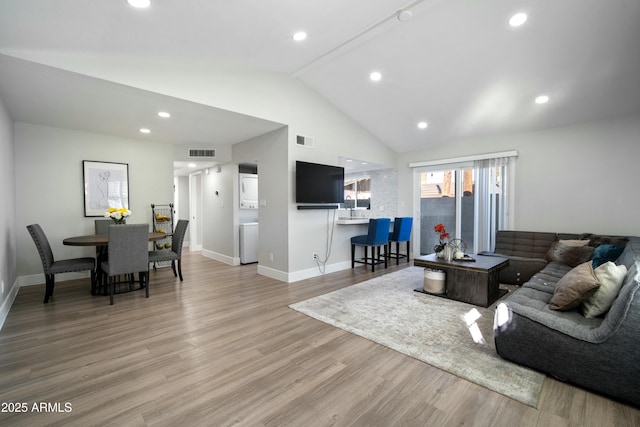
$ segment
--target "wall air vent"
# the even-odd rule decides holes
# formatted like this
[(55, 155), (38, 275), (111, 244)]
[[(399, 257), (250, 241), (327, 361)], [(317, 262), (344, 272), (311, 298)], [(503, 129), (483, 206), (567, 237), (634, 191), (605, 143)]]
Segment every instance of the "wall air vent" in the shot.
[(214, 158), (215, 156), (215, 150), (211, 149), (189, 149), (188, 152), (188, 157), (193, 158)]
[(296, 137), (296, 143), (297, 145), (306, 147), (310, 148), (314, 148), (314, 138), (306, 136), (298, 135)]

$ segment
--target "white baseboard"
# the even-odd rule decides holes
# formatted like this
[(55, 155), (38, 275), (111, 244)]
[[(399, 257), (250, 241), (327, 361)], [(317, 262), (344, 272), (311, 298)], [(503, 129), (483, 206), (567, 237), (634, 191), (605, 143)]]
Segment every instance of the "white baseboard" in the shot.
[(351, 268), (351, 261), (345, 261), (326, 265), (323, 272), (320, 271), (318, 267), (302, 270), (296, 272), (288, 273), (288, 283), (296, 282), (302, 280), (315, 277), (321, 276), (325, 274), (331, 273), (344, 270)]
[(16, 297), (20, 287), (17, 280), (13, 284), (6, 296), (0, 307), (0, 330), (1, 330), (8, 315), (11, 307)]
[(288, 274), (285, 272), (271, 268), (263, 266), (259, 264), (257, 267), (257, 273), (261, 275), (275, 279), (284, 282), (288, 282)]
[(262, 275), (276, 279), (287, 283), (291, 283), (310, 278), (321, 276), (325, 274), (331, 273), (351, 268), (351, 262), (348, 261), (326, 265), (323, 273), (316, 267), (289, 273), (263, 266), (264, 265), (258, 265), (257, 272)]
[(226, 255), (207, 250), (202, 250), (202, 255), (205, 257), (233, 266), (240, 265), (240, 257), (230, 257)]
[[(318, 268), (313, 268), (290, 273), (272, 268), (259, 264), (257, 266), (257, 273), (261, 275), (275, 279), (283, 282), (290, 283), (295, 282), (309, 278), (320, 276), (324, 274), (349, 269), (351, 265), (350, 261), (346, 261), (338, 263), (327, 265), (323, 273), (322, 274)], [(235, 257), (230, 257), (226, 255), (210, 251), (203, 250), (202, 255), (206, 257), (229, 265), (236, 266), (240, 265), (240, 259)]]

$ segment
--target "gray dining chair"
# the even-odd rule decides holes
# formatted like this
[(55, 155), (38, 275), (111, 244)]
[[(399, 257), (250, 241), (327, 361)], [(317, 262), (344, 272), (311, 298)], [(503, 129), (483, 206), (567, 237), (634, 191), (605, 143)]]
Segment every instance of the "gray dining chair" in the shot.
[[(97, 259), (96, 282), (97, 288), (99, 289), (106, 285), (106, 278), (101, 269), (101, 262), (107, 260), (107, 246), (96, 246), (96, 261)], [(97, 219), (94, 221), (95, 233), (96, 235), (104, 234), (108, 234), (108, 227), (114, 224), (113, 220), (109, 219)]]
[(146, 298), (149, 298), (149, 285), (148, 268), (149, 264), (148, 255), (148, 236), (149, 224), (121, 224), (108, 226), (108, 259), (101, 263), (101, 267), (107, 277), (109, 282), (110, 300), (110, 304), (113, 305), (116, 284), (119, 276), (126, 276), (130, 287), (133, 285), (134, 274), (139, 273), (139, 278), (140, 286), (145, 288), (146, 292)]
[(114, 224), (113, 220), (109, 219), (96, 219), (94, 222), (95, 230), (95, 234), (108, 234), (108, 228), (109, 226)]
[[(173, 270), (174, 276), (179, 276), (181, 282), (183, 279), (181, 264), (182, 249), (187, 228), (189, 221), (182, 219), (178, 221), (172, 237), (172, 246), (170, 250), (153, 251), (149, 251), (149, 262), (171, 261), (171, 265)], [(176, 270), (176, 260), (177, 262), (177, 273)]]
[(51, 247), (47, 238), (42, 228), (39, 224), (31, 224), (26, 227), (34, 242), (40, 256), (43, 267), (45, 278), (45, 291), (44, 304), (48, 303), (49, 299), (53, 294), (55, 282), (55, 275), (68, 272), (90, 271), (92, 291), (95, 287), (95, 283), (96, 277), (95, 273), (96, 269), (96, 263), (95, 258), (89, 257), (75, 258), (55, 261)]

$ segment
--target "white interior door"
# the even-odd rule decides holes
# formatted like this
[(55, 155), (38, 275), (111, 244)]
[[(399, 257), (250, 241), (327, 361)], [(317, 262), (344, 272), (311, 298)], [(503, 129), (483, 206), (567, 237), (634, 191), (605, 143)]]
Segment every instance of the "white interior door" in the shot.
[(190, 216), (191, 216), (189, 225), (190, 233), (190, 251), (198, 251), (202, 250), (202, 224), (201, 220), (202, 216), (202, 172), (197, 172), (189, 175), (190, 205)]
[(174, 177), (174, 197), (173, 201), (174, 207), (174, 217), (176, 224), (179, 217), (180, 219), (179, 213), (180, 215), (179, 207), (180, 201), (179, 186), (179, 182), (178, 177)]

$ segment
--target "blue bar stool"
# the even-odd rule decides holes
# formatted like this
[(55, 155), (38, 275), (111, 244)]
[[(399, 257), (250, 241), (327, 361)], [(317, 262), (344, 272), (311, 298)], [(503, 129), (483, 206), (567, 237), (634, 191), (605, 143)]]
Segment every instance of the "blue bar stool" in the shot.
[[(410, 241), (412, 229), (413, 217), (396, 217), (394, 220), (394, 227), (393, 232), (389, 233), (387, 253), (390, 258), (396, 258), (396, 265), (399, 265), (399, 258), (406, 258), (409, 263)], [(406, 254), (400, 254), (400, 242), (406, 242)], [(391, 244), (395, 241), (395, 252), (391, 252)]]
[[(380, 248), (387, 246), (389, 237), (390, 219), (388, 218), (369, 219), (368, 235), (362, 235), (351, 237), (351, 252), (352, 268), (354, 268), (356, 262), (371, 265), (373, 273), (375, 270), (375, 265), (383, 263), (387, 269), (387, 256), (385, 253), (381, 260)], [(356, 246), (364, 246), (364, 258), (360, 260), (355, 260), (355, 254)], [(372, 248), (371, 258), (368, 257), (368, 247)]]

